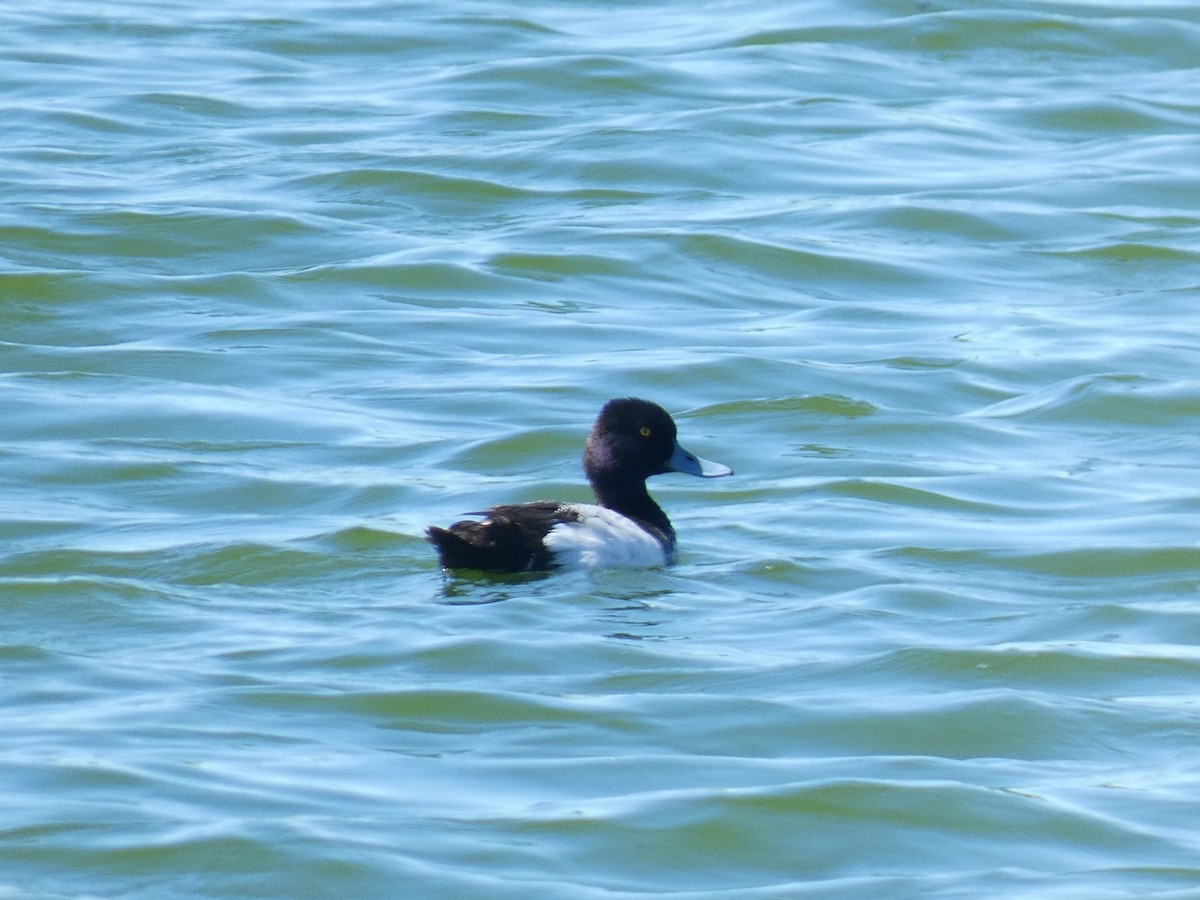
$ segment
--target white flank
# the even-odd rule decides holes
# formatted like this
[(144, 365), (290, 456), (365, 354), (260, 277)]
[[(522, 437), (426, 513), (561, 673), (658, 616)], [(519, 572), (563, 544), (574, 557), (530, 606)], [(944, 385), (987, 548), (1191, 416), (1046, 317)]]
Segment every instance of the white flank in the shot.
[(580, 521), (556, 525), (544, 538), (544, 544), (554, 555), (555, 563), (567, 568), (608, 568), (629, 567), (644, 568), (664, 565), (669, 561), (662, 545), (656, 538), (628, 518), (601, 506), (580, 504), (573, 508), (580, 514)]

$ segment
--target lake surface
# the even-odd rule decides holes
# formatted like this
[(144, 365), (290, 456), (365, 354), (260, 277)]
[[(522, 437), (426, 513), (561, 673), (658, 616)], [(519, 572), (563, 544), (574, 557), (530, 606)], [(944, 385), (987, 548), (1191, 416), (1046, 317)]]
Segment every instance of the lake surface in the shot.
[[(1, 692), (1, 897), (1040, 898), (1200, 897), (1200, 377), (1200, 69), (1200, 6), (1190, 2), (810, 2), (87, 3), (52, 0), (0, 15), (6, 135), (0, 147)], [(580, 470), (581, 443), (604, 400), (642, 395), (671, 409), (687, 447), (737, 470), (718, 482), (663, 475), (651, 485), (680, 532), (680, 561), (670, 569), (501, 577), (444, 575), (421, 531), (492, 503), (590, 496)]]

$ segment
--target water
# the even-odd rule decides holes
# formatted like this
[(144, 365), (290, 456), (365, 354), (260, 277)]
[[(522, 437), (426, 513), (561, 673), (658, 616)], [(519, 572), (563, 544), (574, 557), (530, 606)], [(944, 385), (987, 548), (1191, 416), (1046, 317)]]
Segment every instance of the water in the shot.
[[(1196, 534), (1200, 245), (1197, 78), (1200, 12), (1192, 3), (966, 2), (527, 4), (86, 4), (55, 1), (3, 15), (0, 49), (7, 129), (0, 155), (0, 336), (2, 689), (0, 895), (7, 897), (1172, 897), (1199, 896), (1200, 548)], [(420, 532), (487, 503), (588, 495), (578, 466), (582, 439), (604, 399), (644, 395), (676, 412), (685, 445), (738, 471), (719, 482), (662, 476), (652, 486), (680, 532), (680, 562), (669, 570), (518, 578), (444, 577)]]

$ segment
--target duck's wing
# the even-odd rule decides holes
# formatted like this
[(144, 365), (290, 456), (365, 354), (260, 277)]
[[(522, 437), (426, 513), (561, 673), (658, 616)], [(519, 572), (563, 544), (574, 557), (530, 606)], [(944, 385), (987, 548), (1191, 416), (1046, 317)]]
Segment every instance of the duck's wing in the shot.
[(446, 528), (432, 526), (425, 531), (429, 539), (436, 547), (444, 567), (516, 572), (551, 568), (555, 564), (551, 553), (544, 543), (545, 536), (558, 524), (579, 521), (579, 514), (572, 505), (554, 501), (539, 501), (530, 503), (505, 505), (470, 514), (484, 517), (481, 521), (468, 519), (457, 522)]

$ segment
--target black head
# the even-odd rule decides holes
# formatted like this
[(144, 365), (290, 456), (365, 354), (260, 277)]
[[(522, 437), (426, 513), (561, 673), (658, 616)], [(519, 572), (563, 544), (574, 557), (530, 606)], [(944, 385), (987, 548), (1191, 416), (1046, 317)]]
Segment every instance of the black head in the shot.
[(584, 468), (590, 480), (618, 477), (639, 481), (671, 470), (670, 461), (676, 449), (677, 428), (670, 415), (656, 404), (633, 397), (610, 400), (602, 409), (588, 438), (584, 455)]

